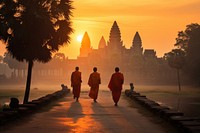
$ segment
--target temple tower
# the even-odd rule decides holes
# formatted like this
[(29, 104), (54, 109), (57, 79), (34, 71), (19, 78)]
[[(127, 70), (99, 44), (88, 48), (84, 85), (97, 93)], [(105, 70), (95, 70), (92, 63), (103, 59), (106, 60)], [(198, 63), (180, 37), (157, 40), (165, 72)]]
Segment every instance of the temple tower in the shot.
[(103, 36), (102, 36), (99, 42), (98, 49), (101, 49), (106, 47), (106, 42)]
[(138, 32), (136, 32), (133, 40), (131, 48), (130, 48), (134, 56), (142, 56), (143, 51), (141, 38)]
[(92, 49), (91, 46), (90, 39), (87, 32), (85, 32), (85, 33), (82, 40), (81, 44), (80, 53), (79, 57), (87, 57), (88, 55), (88, 53), (90, 53)]
[(124, 46), (123, 45), (122, 47), (123, 43), (121, 39), (121, 35), (120, 30), (118, 26), (116, 21), (114, 21), (113, 25), (110, 31), (109, 39), (108, 44), (108, 48), (110, 52), (112, 51), (116, 53), (121, 53), (122, 50)]

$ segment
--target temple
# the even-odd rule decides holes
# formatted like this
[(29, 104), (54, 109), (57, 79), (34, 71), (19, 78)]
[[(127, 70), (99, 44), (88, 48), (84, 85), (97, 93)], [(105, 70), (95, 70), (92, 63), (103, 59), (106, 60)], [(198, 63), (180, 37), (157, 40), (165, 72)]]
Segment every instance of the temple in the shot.
[(151, 49), (143, 49), (142, 44), (142, 40), (138, 31), (134, 35), (131, 47), (128, 50), (124, 45), (121, 36), (120, 28), (115, 20), (111, 28), (109, 36), (109, 40), (106, 42), (103, 36), (101, 38), (98, 45), (98, 49), (92, 49), (90, 40), (89, 36), (86, 31), (82, 41), (80, 50), (80, 54), (76, 60), (72, 60), (68, 59), (69, 67), (65, 70), (71, 70), (75, 69), (70, 66), (79, 66), (81, 71), (84, 72), (85, 76), (89, 74), (94, 66), (96, 66), (101, 74), (104, 83), (109, 80), (111, 74), (113, 73), (116, 66), (120, 67), (121, 71), (125, 74), (126, 80), (128, 82), (144, 83), (145, 82), (152, 83), (157, 81), (164, 75), (166, 76), (162, 78), (170, 78), (171, 70), (165, 60), (161, 58), (157, 58), (155, 50)]
[[(108, 84), (111, 75), (114, 71), (114, 67), (120, 67), (120, 71), (124, 73), (125, 81), (127, 83), (133, 82), (135, 84), (172, 84), (170, 83), (176, 84), (176, 74), (174, 69), (170, 68), (167, 62), (164, 58), (157, 58), (155, 49), (143, 49), (142, 38), (137, 30), (134, 36), (133, 35), (133, 40), (130, 48), (126, 48), (121, 37), (120, 28), (115, 20), (111, 28), (108, 41), (107, 42), (103, 36), (101, 37), (98, 45), (98, 49), (93, 49), (91, 43), (89, 35), (86, 31), (81, 43), (80, 51), (80, 55), (75, 59), (69, 59), (62, 56), (65, 54), (56, 54), (51, 62), (45, 65), (36, 63), (33, 71), (38, 71), (33, 73), (37, 79), (42, 78), (48, 79), (48, 81), (54, 81), (65, 83), (70, 83), (70, 77), (72, 72), (76, 66), (79, 66), (81, 73), (82, 71), (83, 84), (87, 84), (88, 79), (89, 75), (92, 71), (93, 67), (97, 67), (101, 75), (102, 84)], [(33, 80), (34, 83), (34, 77)]]
[(91, 46), (90, 39), (87, 32), (85, 32), (85, 33), (82, 40), (81, 44), (80, 53), (79, 57), (87, 57), (89, 53), (90, 53), (92, 49)]

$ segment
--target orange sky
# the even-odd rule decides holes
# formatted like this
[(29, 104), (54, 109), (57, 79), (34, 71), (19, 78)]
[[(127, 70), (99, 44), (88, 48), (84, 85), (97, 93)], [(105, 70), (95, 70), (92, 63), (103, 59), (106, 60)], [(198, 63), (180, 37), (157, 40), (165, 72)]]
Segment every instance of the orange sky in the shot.
[[(163, 56), (163, 54), (170, 51), (174, 47), (175, 39), (179, 30), (184, 30), (186, 25), (195, 22), (200, 24), (200, 14), (199, 16), (200, 8), (200, 0), (140, 0), (80, 0), (74, 0), (73, 5), (75, 9), (73, 11), (73, 19), (72, 17), (74, 32), (71, 36), (72, 39), (69, 45), (61, 48), (60, 52), (65, 52), (66, 56), (70, 58), (76, 58), (79, 54), (80, 42), (77, 41), (76, 36), (83, 35), (86, 30), (91, 40), (91, 44), (93, 48), (97, 48), (100, 39), (103, 34), (107, 42), (110, 30), (113, 23), (116, 20), (121, 31), (122, 39), (126, 48), (130, 48), (135, 32), (138, 31), (141, 37), (144, 49), (155, 49), (159, 57)], [(2, 55), (2, 51), (4, 46), (0, 44), (0, 55)]]

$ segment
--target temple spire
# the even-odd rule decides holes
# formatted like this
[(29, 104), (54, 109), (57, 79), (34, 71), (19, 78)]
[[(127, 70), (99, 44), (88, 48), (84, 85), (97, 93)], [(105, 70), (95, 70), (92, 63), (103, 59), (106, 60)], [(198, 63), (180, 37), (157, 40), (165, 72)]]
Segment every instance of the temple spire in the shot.
[(132, 45), (133, 44), (132, 46), (137, 45), (139, 45), (141, 48), (142, 44), (141, 37), (140, 36), (138, 32), (138, 30), (135, 34), (133, 41)]
[(105, 48), (106, 46), (106, 42), (103, 36), (102, 36), (99, 42), (98, 49)]
[(121, 35), (120, 30), (116, 21), (115, 20), (110, 31), (109, 39), (108, 43), (108, 47), (115, 48), (120, 49), (118, 48), (122, 47)]
[(133, 50), (133, 54), (136, 55), (142, 55), (143, 50), (142, 45), (142, 41), (140, 36), (138, 32), (136, 32), (133, 40), (131, 49)]
[(91, 45), (89, 36), (87, 32), (85, 32), (85, 33), (82, 40), (81, 44), (80, 53), (80, 57), (87, 57), (88, 55), (89, 52), (90, 54), (91, 50)]
[(81, 47), (91, 47), (90, 39), (88, 34), (89, 33), (85, 32), (83, 38), (82, 37)]

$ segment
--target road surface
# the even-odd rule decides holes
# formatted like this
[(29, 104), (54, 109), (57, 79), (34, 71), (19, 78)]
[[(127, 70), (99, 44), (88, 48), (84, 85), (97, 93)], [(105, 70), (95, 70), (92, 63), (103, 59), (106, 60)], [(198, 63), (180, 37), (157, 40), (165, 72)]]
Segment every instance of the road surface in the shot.
[(82, 133), (174, 133), (175, 131), (174, 129), (161, 119), (158, 118), (137, 104), (138, 103), (133, 102), (128, 98), (123, 93), (117, 107), (114, 104), (111, 97), (111, 93), (108, 91), (100, 91), (99, 96), (96, 103), (92, 102), (94, 101), (88, 97), (88, 92), (86, 91), (81, 93), (81, 96), (78, 103), (75, 101), (71, 93), (62, 99), (54, 103), (49, 107), (43, 107), (46, 108), (39, 112), (17, 121), (12, 123), (12, 125), (6, 126), (3, 131), (5, 133), (77, 133), (75, 132)]

